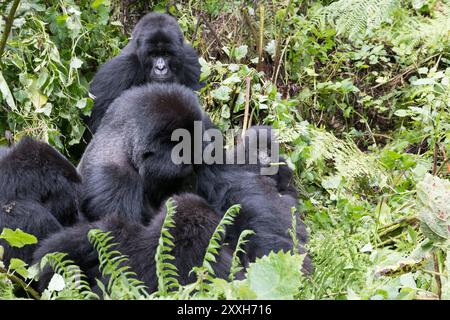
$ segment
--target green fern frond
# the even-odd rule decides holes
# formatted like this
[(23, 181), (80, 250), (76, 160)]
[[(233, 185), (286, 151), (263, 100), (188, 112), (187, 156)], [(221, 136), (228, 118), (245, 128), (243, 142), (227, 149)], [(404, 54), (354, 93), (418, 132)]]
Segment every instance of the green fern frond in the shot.
[(239, 212), (241, 207), (240, 205), (232, 205), (226, 212), (216, 228), (213, 234), (207, 247), (202, 266), (208, 271), (209, 275), (214, 275), (215, 273), (211, 265), (211, 264), (216, 262), (216, 256), (218, 255), (221, 244), (220, 244), (224, 239), (227, 225), (231, 225)]
[(104, 277), (109, 277), (108, 285), (104, 294), (112, 298), (129, 299), (140, 299), (148, 296), (142, 281), (136, 279), (136, 274), (130, 270), (130, 267), (126, 265), (128, 258), (120, 253), (118, 250), (112, 250), (117, 244), (112, 242), (113, 238), (110, 233), (97, 229), (91, 229), (88, 234), (88, 238), (90, 242), (94, 247), (98, 253), (100, 265), (100, 269)]
[(297, 235), (297, 219), (298, 219), (297, 215), (297, 211), (295, 207), (293, 207), (291, 208), (292, 226), (290, 230), (289, 228), (289, 235), (290, 235), (293, 242), (293, 252), (294, 254), (298, 254), (299, 253), (298, 250), (299, 243)]
[[(392, 42), (395, 46), (401, 48), (411, 55), (413, 61), (418, 58), (418, 54), (425, 54), (429, 55), (436, 52), (445, 52), (448, 48), (450, 44), (450, 5), (443, 3), (439, 10), (435, 10), (432, 17), (427, 17), (405, 16), (404, 19), (398, 22), (398, 27), (388, 31), (390, 32), (385, 32), (384, 36), (387, 40)], [(419, 48), (423, 50), (418, 50)]]
[(176, 259), (171, 254), (174, 247), (174, 238), (168, 230), (175, 227), (174, 217), (176, 210), (173, 199), (169, 198), (166, 203), (166, 216), (163, 223), (155, 257), (156, 267), (156, 271), (158, 282), (158, 291), (159, 295), (166, 295), (170, 289), (176, 289), (180, 287), (179, 283), (177, 279), (179, 277), (176, 266), (169, 261)]
[(59, 299), (67, 297), (74, 298), (87, 299), (98, 298), (98, 296), (92, 292), (84, 274), (78, 266), (74, 264), (74, 261), (67, 259), (67, 254), (58, 252), (52, 252), (54, 253), (49, 253), (42, 258), (39, 266), (41, 270), (48, 264), (54, 272), (62, 277), (64, 281), (64, 290), (51, 292), (52, 298)]
[(350, 190), (361, 181), (367, 181), (371, 184), (381, 187), (386, 187), (388, 178), (386, 172), (372, 155), (366, 154), (359, 150), (353, 142), (349, 141), (343, 141), (337, 138), (331, 133), (311, 128), (309, 131), (311, 139), (311, 147), (310, 156), (305, 163), (308, 167), (319, 161), (327, 160), (330, 162), (335, 173), (329, 176), (324, 176), (322, 180), (322, 185), (327, 189), (336, 188), (337, 184), (341, 185), (338, 181), (346, 181), (342, 185), (345, 189)]
[(336, 298), (341, 296), (345, 296), (349, 288), (359, 291), (366, 280), (365, 273), (370, 262), (368, 256), (357, 254), (361, 245), (360, 241), (338, 231), (331, 234), (315, 235), (311, 240), (309, 244), (309, 252), (314, 258), (314, 273), (311, 278), (307, 277), (302, 279), (303, 285), (303, 289), (299, 298), (320, 299)]
[(400, 0), (339, 0), (328, 5), (318, 12), (316, 19), (323, 20), (334, 25), (338, 33), (346, 35), (351, 39), (365, 35), (369, 31), (378, 28), (383, 22), (388, 21), (395, 9), (400, 6)]
[(230, 269), (229, 280), (232, 281), (235, 279), (235, 275), (242, 270), (243, 270), (239, 256), (239, 252), (240, 253), (246, 254), (243, 248), (246, 243), (248, 242), (247, 238), (250, 236), (255, 234), (255, 232), (251, 230), (244, 230), (240, 235), (235, 249), (232, 257), (232, 261)]

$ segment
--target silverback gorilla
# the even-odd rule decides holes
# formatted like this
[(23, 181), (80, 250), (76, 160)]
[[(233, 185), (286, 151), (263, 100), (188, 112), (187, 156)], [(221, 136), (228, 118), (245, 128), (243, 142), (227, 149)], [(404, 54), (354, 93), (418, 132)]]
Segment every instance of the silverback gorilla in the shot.
[(133, 31), (131, 40), (118, 56), (101, 66), (94, 78), (89, 91), (95, 96), (94, 105), (91, 116), (84, 120), (93, 135), (96, 131), (106, 111), (114, 100), (129, 88), (147, 83), (159, 82), (164, 83), (180, 83), (194, 90), (200, 88), (199, 80), (201, 72), (197, 54), (193, 48), (184, 41), (183, 35), (175, 18), (165, 14), (149, 13), (138, 22)]
[[(16, 145), (9, 149), (4, 148), (0, 160), (0, 232), (3, 228), (18, 229), (34, 235), (40, 240), (52, 233), (61, 230), (63, 226), (69, 226), (74, 224), (78, 218), (77, 201), (79, 185), (81, 181), (74, 166), (57, 151), (47, 144), (25, 137)], [(20, 248), (13, 248), (0, 239), (0, 244), (5, 247), (5, 260), (8, 264), (11, 257), (20, 258), (29, 262), (35, 245), (27, 246)]]
[(105, 215), (118, 214), (137, 222), (147, 223), (165, 198), (177, 192), (190, 190), (195, 187), (195, 180), (192, 164), (174, 164), (171, 158), (172, 148), (178, 143), (170, 140), (174, 129), (185, 129), (192, 133), (194, 128), (194, 121), (201, 121), (202, 113), (196, 95), (187, 87), (177, 84), (148, 84), (130, 89), (116, 99), (106, 113), (102, 122), (82, 158), (78, 168), (83, 180), (83, 187), (81, 191), (81, 210), (90, 221), (96, 220)]
[[(137, 273), (137, 278), (145, 283), (150, 292), (156, 291), (158, 283), (155, 268), (155, 255), (162, 226), (166, 213), (165, 209), (162, 209), (147, 226), (116, 216), (109, 216), (91, 224), (85, 223), (64, 230), (43, 241), (41, 245), (34, 255), (35, 262), (39, 262), (44, 255), (51, 252), (63, 252), (68, 254), (68, 258), (74, 261), (86, 275), (91, 286), (95, 285), (95, 278), (99, 279), (106, 284), (107, 280), (103, 278), (99, 269), (98, 254), (88, 241), (87, 234), (89, 230), (95, 228), (105, 231), (110, 231), (114, 238), (113, 242), (119, 244), (111, 250), (117, 250), (128, 257), (131, 270)], [(175, 258), (173, 262), (178, 271), (180, 284), (185, 284), (195, 281), (195, 275), (190, 272), (193, 267), (201, 265), (210, 239), (219, 221), (219, 217), (203, 198), (193, 194), (186, 193), (173, 197), (176, 212), (174, 217), (175, 228), (171, 229), (174, 245), (172, 253)], [(220, 251), (216, 262), (213, 267), (217, 276), (225, 279), (230, 271), (232, 252), (226, 245)], [(44, 291), (54, 272), (47, 266), (40, 275), (39, 284), (39, 289)]]

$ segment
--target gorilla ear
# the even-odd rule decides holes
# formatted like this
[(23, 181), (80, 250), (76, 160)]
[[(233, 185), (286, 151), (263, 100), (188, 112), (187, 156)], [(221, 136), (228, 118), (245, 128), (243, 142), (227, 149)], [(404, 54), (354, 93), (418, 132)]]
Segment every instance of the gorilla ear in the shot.
[(199, 82), (201, 73), (201, 68), (200, 64), (198, 60), (198, 55), (195, 49), (190, 45), (184, 42), (183, 46), (184, 56), (183, 75), (183, 79), (182, 83), (192, 89), (197, 90), (203, 88), (204, 84)]

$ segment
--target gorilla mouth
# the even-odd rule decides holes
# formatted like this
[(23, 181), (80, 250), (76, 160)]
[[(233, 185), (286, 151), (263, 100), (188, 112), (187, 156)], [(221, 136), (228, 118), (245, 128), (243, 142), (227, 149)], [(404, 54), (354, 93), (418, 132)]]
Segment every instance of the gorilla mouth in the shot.
[(155, 71), (150, 77), (151, 81), (164, 82), (169, 82), (173, 81), (172, 77), (167, 74), (167, 72), (164, 74), (157, 74)]
[(154, 72), (157, 76), (165, 76), (168, 72), (167, 68), (165, 68), (161, 70), (157, 69), (155, 69)]

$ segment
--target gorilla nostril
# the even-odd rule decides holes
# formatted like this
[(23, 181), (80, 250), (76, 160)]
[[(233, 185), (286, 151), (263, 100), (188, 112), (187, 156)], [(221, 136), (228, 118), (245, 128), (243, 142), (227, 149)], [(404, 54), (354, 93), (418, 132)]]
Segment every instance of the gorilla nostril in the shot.
[(156, 61), (153, 69), (155, 74), (159, 76), (163, 76), (167, 74), (168, 72), (168, 68), (166, 63), (164, 59), (162, 58), (158, 58)]
[(157, 69), (162, 71), (162, 70), (166, 69), (166, 65), (163, 59), (161, 58), (159, 58), (156, 63), (156, 67)]

